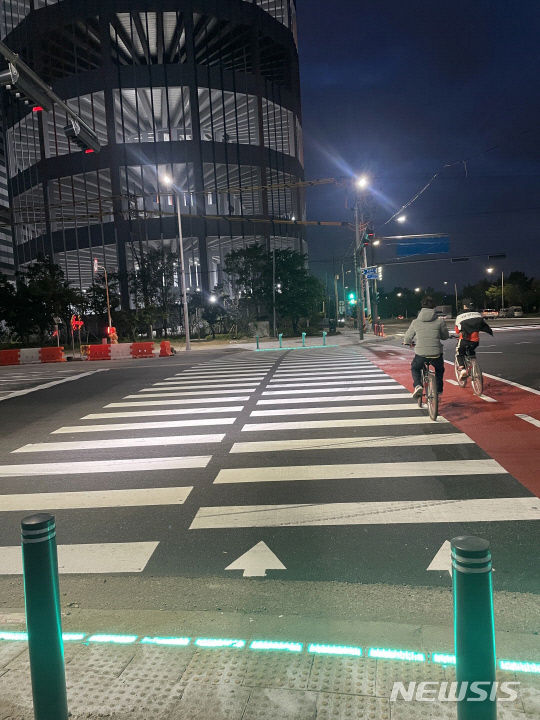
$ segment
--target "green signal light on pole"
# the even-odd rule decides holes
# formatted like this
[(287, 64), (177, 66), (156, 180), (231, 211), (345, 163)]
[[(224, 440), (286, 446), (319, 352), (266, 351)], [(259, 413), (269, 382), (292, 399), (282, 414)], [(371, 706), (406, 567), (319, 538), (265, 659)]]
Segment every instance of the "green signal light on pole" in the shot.
[(351, 306), (352, 305), (356, 304), (356, 296), (355, 292), (350, 292), (348, 295), (348, 302)]

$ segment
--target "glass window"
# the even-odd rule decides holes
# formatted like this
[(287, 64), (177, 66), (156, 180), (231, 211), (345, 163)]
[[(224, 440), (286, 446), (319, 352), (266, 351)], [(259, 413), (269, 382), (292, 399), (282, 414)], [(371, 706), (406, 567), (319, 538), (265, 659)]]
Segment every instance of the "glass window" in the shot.
[(51, 226), (53, 231), (98, 224), (112, 222), (113, 218), (112, 209), (112, 192), (110, 174), (108, 169), (58, 178), (49, 182), (49, 195)]
[(45, 225), (43, 189), (41, 184), (37, 184), (31, 188), (13, 197), (13, 209), (15, 229), (16, 243), (20, 245), (45, 233)]
[(30, 0), (3, 0), (0, 4), (0, 37), (4, 38), (8, 34), (30, 13)]
[[(108, 144), (106, 115), (105, 110), (104, 91), (67, 99), (66, 104), (78, 114), (84, 122), (90, 126), (96, 133), (103, 148)], [(53, 157), (75, 152), (80, 152), (80, 148), (75, 144), (69, 141), (65, 134), (64, 129), (68, 122), (68, 117), (65, 111), (55, 104), (53, 110), (45, 114), (46, 118), (44, 139), (46, 157)]]
[(295, 145), (295, 120), (293, 112), (263, 97), (262, 103), (263, 107), (263, 120), (264, 142), (265, 146), (272, 149), (295, 157), (296, 150)]
[(172, 180), (172, 185), (181, 198), (181, 208), (184, 213), (190, 213), (195, 203), (195, 198), (193, 192), (193, 166), (190, 162), (186, 164), (128, 166), (121, 170), (121, 189), (125, 210), (147, 213), (168, 215), (174, 213), (174, 204), (169, 180)]
[(40, 160), (39, 129), (39, 125), (38, 114), (31, 112), (13, 126), (7, 130), (6, 137), (9, 156), (9, 167), (10, 177), (14, 177), (18, 173), (23, 171)]
[(260, 174), (259, 168), (250, 166), (242, 166), (207, 163), (203, 163), (204, 182), (206, 206), (206, 213), (212, 215), (262, 215), (262, 196)]
[(120, 65), (160, 64), (179, 63), (186, 62), (185, 30), (182, 13), (176, 12), (140, 12), (138, 13), (118, 13), (113, 16), (110, 22), (110, 32), (113, 61)]
[(192, 139), (191, 113), (188, 87), (158, 87), (156, 88), (138, 88), (114, 90), (115, 121), (116, 139), (118, 143), (162, 142), (188, 140)]
[(198, 88), (201, 139), (206, 141), (225, 142), (258, 145), (259, 141), (257, 107), (257, 98), (252, 95), (214, 89)]

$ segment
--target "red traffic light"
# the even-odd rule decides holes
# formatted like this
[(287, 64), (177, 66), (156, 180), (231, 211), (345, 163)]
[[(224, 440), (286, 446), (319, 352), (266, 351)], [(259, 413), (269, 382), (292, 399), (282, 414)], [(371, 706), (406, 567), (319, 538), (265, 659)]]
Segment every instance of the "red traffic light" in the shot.
[(112, 335), (116, 334), (116, 328), (113, 326), (107, 326), (106, 330), (107, 334), (107, 336), (111, 337)]

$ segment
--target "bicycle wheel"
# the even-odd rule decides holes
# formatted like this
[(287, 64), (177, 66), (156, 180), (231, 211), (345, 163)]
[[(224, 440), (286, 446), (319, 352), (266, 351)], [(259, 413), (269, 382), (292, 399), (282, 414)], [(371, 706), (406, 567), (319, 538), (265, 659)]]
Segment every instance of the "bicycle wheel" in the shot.
[(463, 369), (459, 364), (456, 356), (454, 365), (456, 381), (460, 387), (465, 387), (467, 381), (467, 377), (463, 378), (460, 377), (461, 371)]
[(430, 417), (434, 422), (437, 418), (438, 412), (438, 395), (435, 374), (430, 372), (428, 381), (427, 396), (427, 403)]
[(478, 362), (476, 358), (470, 358), (471, 368), (471, 376), (473, 392), (478, 396), (482, 395), (483, 391), (483, 377), (481, 369)]

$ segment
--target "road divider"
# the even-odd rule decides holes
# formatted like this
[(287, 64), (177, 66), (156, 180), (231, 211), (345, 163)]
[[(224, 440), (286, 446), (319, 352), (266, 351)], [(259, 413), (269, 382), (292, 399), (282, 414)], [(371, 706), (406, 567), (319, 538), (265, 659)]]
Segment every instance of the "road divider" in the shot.
[(17, 365), (36, 363), (66, 362), (66, 359), (63, 352), (64, 347), (53, 347), (1, 350), (0, 353), (0, 366)]

